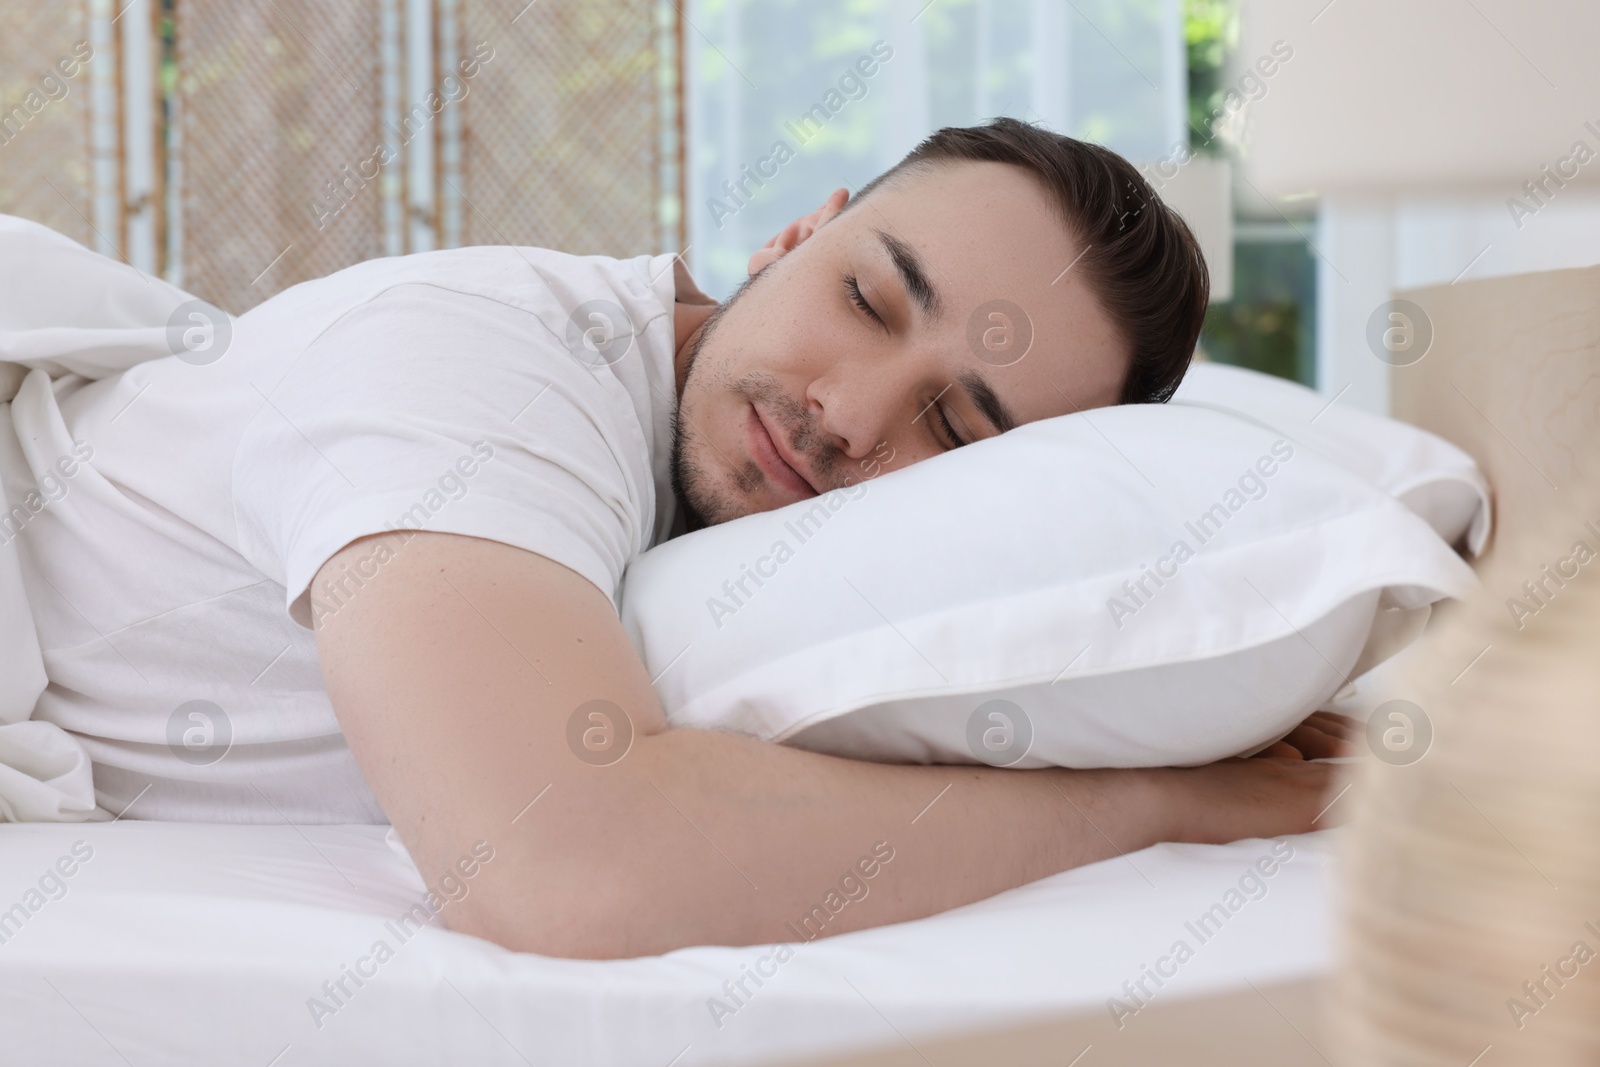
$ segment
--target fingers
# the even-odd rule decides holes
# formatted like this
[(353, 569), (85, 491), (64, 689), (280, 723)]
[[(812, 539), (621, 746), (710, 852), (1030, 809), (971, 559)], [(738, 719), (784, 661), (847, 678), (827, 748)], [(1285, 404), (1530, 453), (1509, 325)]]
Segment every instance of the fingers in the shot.
[(1351, 816), (1354, 810), (1348, 802), (1341, 803), (1345, 790), (1349, 788), (1348, 780), (1334, 764), (1315, 764), (1327, 768), (1329, 772), (1322, 783), (1318, 800), (1318, 811), (1313, 817), (1308, 828), (1312, 830), (1325, 829), (1345, 823)]
[(1362, 755), (1366, 748), (1363, 743), (1366, 727), (1362, 721), (1338, 712), (1319, 710), (1310, 715), (1284, 738), (1256, 754), (1253, 758), (1275, 758), (1295, 760), (1314, 760)]
[(1315, 725), (1303, 724), (1293, 731), (1286, 739), (1303, 753), (1307, 759), (1320, 759), (1358, 754), (1355, 745), (1341, 737), (1327, 733)]
[(1353, 756), (1361, 754), (1360, 739), (1366, 727), (1357, 720), (1335, 712), (1317, 710), (1288, 735), (1285, 740), (1301, 751), (1305, 758), (1310, 760)]
[(1284, 740), (1301, 752), (1303, 757), (1309, 759), (1322, 758), (1330, 746), (1330, 738), (1314, 727), (1303, 724), (1294, 728)]
[(1333, 711), (1321, 710), (1312, 714), (1307, 721), (1317, 726), (1325, 732), (1352, 740), (1365, 731), (1365, 724), (1357, 719)]

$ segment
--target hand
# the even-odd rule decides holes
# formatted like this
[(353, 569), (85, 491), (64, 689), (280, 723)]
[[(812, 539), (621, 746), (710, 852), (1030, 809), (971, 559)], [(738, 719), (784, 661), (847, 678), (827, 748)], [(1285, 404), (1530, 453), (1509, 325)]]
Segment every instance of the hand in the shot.
[(1340, 821), (1344, 805), (1335, 805), (1341, 768), (1336, 764), (1308, 760), (1297, 754), (1293, 757), (1272, 755), (1227, 759), (1200, 767), (1169, 770), (1180, 792), (1167, 798), (1179, 829), (1170, 839), (1206, 843), (1225, 843), (1246, 838), (1302, 833), (1327, 827)]
[(1336, 805), (1337, 766), (1317, 760), (1361, 754), (1358, 742), (1365, 726), (1353, 718), (1327, 710), (1314, 713), (1282, 739), (1253, 757), (1228, 759), (1205, 766), (1177, 772), (1188, 776), (1185, 785), (1200, 792), (1190, 800), (1197, 806), (1187, 811), (1183, 840), (1223, 843), (1248, 837), (1267, 837), (1324, 828), (1342, 820), (1342, 810)]
[(1364, 725), (1351, 717), (1328, 711), (1319, 711), (1314, 713), (1281, 740), (1251, 758), (1274, 757), (1309, 760), (1360, 755), (1361, 750), (1357, 742), (1364, 730)]

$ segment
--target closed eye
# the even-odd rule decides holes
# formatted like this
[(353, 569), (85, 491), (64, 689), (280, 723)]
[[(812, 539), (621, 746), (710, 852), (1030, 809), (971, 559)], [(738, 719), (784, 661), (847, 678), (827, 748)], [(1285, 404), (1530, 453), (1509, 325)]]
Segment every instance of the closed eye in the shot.
[(886, 323), (865, 298), (854, 274), (845, 274), (843, 278), (844, 288), (850, 300), (877, 325), (887, 331)]
[(951, 442), (951, 449), (964, 446), (967, 442), (960, 437), (953, 428), (942, 405), (935, 405), (935, 410), (940, 424)]
[[(859, 285), (857, 275), (846, 273), (842, 279), (845, 290), (850, 300), (854, 304), (878, 326), (888, 332), (887, 324), (866, 299)], [(939, 425), (945, 436), (947, 449), (961, 448), (968, 443), (954, 430), (943, 406), (935, 403), (933, 409)]]

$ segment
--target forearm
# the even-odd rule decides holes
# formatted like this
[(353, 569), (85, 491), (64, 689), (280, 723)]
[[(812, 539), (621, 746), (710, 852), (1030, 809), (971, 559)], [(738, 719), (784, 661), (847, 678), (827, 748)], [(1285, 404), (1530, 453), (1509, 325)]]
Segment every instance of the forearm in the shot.
[(692, 944), (746, 944), (803, 940), (930, 915), (1069, 868), (1181, 835), (1174, 790), (1182, 784), (1177, 771), (1017, 771), (978, 767), (888, 765), (841, 759), (710, 731), (673, 730), (637, 739), (624, 760), (590, 773), (609, 776), (601, 802), (615, 813), (567, 810), (553, 790), (517, 821), (521, 832), (496, 854), (494, 892), (481, 887), (470, 915), (458, 913), (459, 926), (512, 947), (550, 954), (604, 957), (653, 954)]
[[(1322, 805), (1326, 775), (1252, 760), (1191, 770), (1077, 771), (886, 765), (840, 759), (721, 733), (669, 729), (649, 678), (604, 596), (587, 580), (551, 561), (494, 542), (419, 533), (362, 594), (320, 625), (318, 639), (328, 693), (364, 775), (430, 886), (459, 869), (471, 881), (442, 908), (446, 925), (524, 951), (594, 958), (657, 953), (692, 944), (747, 944), (831, 934), (928, 915), (1070, 867), (1166, 840), (1223, 841), (1308, 828)], [(597, 754), (582, 742), (590, 710), (599, 707), (629, 729), (633, 741)], [(332, 574), (365, 545), (356, 541), (322, 567)], [(827, 912), (808, 928), (800, 920), (821, 903)], [(859, 863), (878, 846), (870, 879)]]
[[(1143, 847), (1160, 837), (1158, 806), (1145, 774), (1019, 772), (983, 767), (889, 765), (842, 759), (705, 731), (672, 731), (651, 739), (647, 763), (655, 782), (729, 859), (724, 864), (706, 842), (685, 849), (671, 882), (661, 881), (663, 913), (672, 917), (678, 943), (750, 943), (800, 940), (918, 918), (983, 898), (1067, 868)], [(870, 879), (863, 877), (874, 856), (891, 856)]]

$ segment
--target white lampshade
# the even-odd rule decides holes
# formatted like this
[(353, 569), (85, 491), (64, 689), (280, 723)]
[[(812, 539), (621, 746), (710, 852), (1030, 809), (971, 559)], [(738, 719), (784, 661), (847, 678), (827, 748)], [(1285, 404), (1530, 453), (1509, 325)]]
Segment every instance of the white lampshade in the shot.
[[(1524, 183), (1545, 181), (1546, 166), (1564, 183), (1600, 186), (1600, 158), (1578, 164), (1578, 142), (1600, 157), (1600, 2), (1584, 0), (1245, 0), (1233, 75), (1235, 83), (1257, 59), (1288, 47), (1293, 56), (1247, 87), (1243, 177), (1268, 197), (1305, 192), (1390, 194), (1408, 190), (1523, 193)], [(1545, 187), (1557, 198), (1565, 187), (1550, 180)]]

